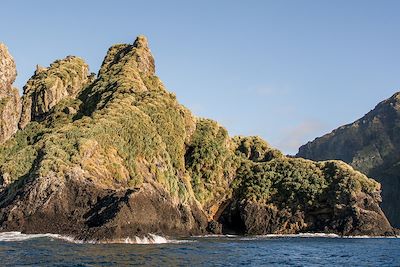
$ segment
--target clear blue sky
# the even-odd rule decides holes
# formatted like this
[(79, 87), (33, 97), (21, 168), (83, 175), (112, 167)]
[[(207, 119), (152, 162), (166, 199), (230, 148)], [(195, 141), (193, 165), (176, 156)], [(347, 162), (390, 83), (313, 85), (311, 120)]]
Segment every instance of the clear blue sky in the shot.
[(377, 0), (373, 1), (338, 0), (332, 1), (182, 1), (30, 1), (6, 0), (1, 2), (0, 31), (0, 41), (5, 43), (15, 58), (19, 74), (16, 85), (20, 90), (32, 73), (36, 64), (47, 66), (54, 60), (69, 55), (75, 55), (85, 58), (93, 72), (97, 72), (108, 47), (115, 43), (132, 43), (137, 35), (143, 34), (147, 36), (156, 59), (157, 73), (169, 90), (175, 92), (181, 102), (199, 116), (215, 119), (228, 128), (231, 135), (260, 135), (273, 145), (288, 153), (296, 153), (300, 145), (343, 124), (351, 122), (365, 114), (380, 101), (392, 95), (400, 86), (400, 1)]

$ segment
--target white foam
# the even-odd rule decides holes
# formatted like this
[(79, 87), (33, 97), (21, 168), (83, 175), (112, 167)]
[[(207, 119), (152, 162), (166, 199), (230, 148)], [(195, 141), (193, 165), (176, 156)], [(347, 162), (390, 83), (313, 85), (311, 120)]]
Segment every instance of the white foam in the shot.
[[(197, 240), (190, 240), (168, 239), (165, 237), (153, 234), (148, 234), (141, 237), (136, 236), (132, 238), (128, 237), (124, 239), (118, 239), (103, 241), (88, 241), (79, 240), (69, 236), (48, 233), (44, 234), (25, 234), (15, 231), (13, 232), (0, 232), (0, 242), (17, 242), (40, 238), (59, 239), (67, 242), (80, 244), (84, 243), (99, 244), (172, 244), (198, 242)], [(356, 239), (369, 238), (400, 238), (399, 236), (341, 236), (336, 234), (322, 233), (301, 233), (299, 234), (272, 234), (251, 236), (225, 235), (211, 235), (195, 236), (192, 238), (236, 238), (239, 240), (246, 241), (279, 238), (352, 238)]]
[(24, 241), (32, 239), (40, 238), (61, 239), (71, 242), (76, 242), (73, 238), (56, 234), (52, 234), (48, 233), (44, 234), (24, 234), (20, 232), (15, 231), (13, 232), (1, 232), (0, 235), (0, 241), (5, 242), (13, 242)]
[(110, 242), (112, 243), (116, 243), (135, 244), (163, 244), (168, 243), (168, 240), (164, 237), (153, 234), (149, 234), (142, 237), (135, 236), (134, 238), (127, 237), (127, 238), (122, 241), (124, 242), (118, 242), (118, 240), (112, 241)]
[(147, 234), (146, 236), (140, 237), (136, 236), (133, 238), (128, 237), (122, 240), (121, 239), (117, 240), (107, 241), (103, 243), (115, 243), (136, 244), (166, 244), (183, 243), (198, 242), (195, 240), (184, 240), (168, 239), (165, 237), (153, 234)]
[(277, 234), (255, 235), (246, 236), (238, 235), (233, 235), (229, 234), (225, 235), (221, 234), (203, 235), (199, 236), (193, 236), (196, 238), (237, 238), (241, 240), (253, 240), (258, 239), (279, 238), (308, 238), (319, 237), (334, 238), (338, 238), (342, 237), (336, 234), (316, 233), (300, 233), (298, 234)]
[(343, 236), (331, 233), (300, 233), (298, 234), (271, 234), (263, 235), (251, 236), (243, 238), (240, 239), (243, 240), (255, 240), (259, 239), (278, 238), (352, 238), (356, 239), (361, 238), (398, 238), (400, 237), (392, 236), (365, 236), (367, 235), (361, 236)]
[(249, 236), (227, 235), (211, 235), (193, 236), (196, 238), (236, 238), (239, 240), (244, 240), (242, 241), (250, 240), (248, 241), (255, 240), (269, 239), (280, 238), (355, 238), (353, 239), (362, 238), (400, 238), (400, 237), (392, 236), (342, 236), (337, 234), (329, 233), (301, 233), (297, 234), (273, 234), (259, 235)]
[(142, 237), (138, 237), (136, 236), (132, 238), (128, 237), (124, 239), (118, 239), (102, 241), (80, 240), (74, 238), (70, 236), (61, 235), (57, 234), (49, 234), (51, 233), (43, 234), (24, 234), (20, 232), (15, 231), (13, 232), (0, 232), (0, 242), (16, 242), (29, 240), (33, 239), (42, 238), (56, 239), (63, 240), (67, 242), (80, 244), (84, 243), (99, 244), (159, 244), (174, 243), (178, 243), (197, 242), (194, 240), (170, 240), (162, 236), (157, 235), (153, 234), (148, 234)]
[(316, 238), (314, 237), (323, 238), (340, 238), (341, 236), (331, 233), (301, 233), (297, 234), (270, 234), (259, 236), (258, 237), (268, 237), (272, 238), (279, 237), (300, 238)]

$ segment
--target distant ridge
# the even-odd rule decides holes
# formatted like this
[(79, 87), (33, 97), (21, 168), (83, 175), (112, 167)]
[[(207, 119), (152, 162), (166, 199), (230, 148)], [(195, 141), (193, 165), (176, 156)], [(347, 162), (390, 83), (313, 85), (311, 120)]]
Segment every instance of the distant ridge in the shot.
[(297, 156), (315, 160), (321, 160), (336, 159), (343, 160), (362, 172), (375, 179), (382, 184), (382, 207), (390, 222), (396, 227), (400, 228), (400, 91), (378, 104), (375, 108), (360, 119), (350, 124), (341, 127), (328, 134), (314, 140), (301, 147)]

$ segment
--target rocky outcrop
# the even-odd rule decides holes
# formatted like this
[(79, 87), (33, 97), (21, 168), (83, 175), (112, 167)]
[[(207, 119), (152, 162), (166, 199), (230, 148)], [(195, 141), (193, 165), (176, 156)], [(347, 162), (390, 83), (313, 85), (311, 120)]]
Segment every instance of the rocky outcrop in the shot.
[(0, 59), (1, 57), (0, 64), (1, 69), (0, 76), (0, 88), (2, 89), (1, 94), (6, 93), (4, 89), (7, 89), (12, 85), (16, 78), (17, 72), (15, 63), (7, 48), (4, 44), (0, 43)]
[(314, 140), (301, 147), (297, 156), (315, 160), (339, 159), (348, 163), (358, 170), (375, 179), (382, 184), (382, 208), (390, 221), (395, 227), (400, 227), (400, 134), (400, 93), (397, 93), (388, 99), (380, 103), (371, 111), (362, 118), (350, 124), (340, 127), (332, 132)]
[(316, 232), (335, 233), (341, 235), (393, 235), (394, 231), (379, 206), (380, 200), (380, 185), (346, 164), (338, 161), (314, 162), (307, 160), (286, 157), (277, 151), (268, 147), (266, 143), (259, 139), (249, 138), (242, 138), (237, 140), (239, 155), (248, 159), (243, 161), (237, 172), (236, 185), (231, 199), (226, 202), (215, 219), (221, 223), (223, 232), (239, 232), (243, 234), (293, 234), (301, 232)]
[(0, 144), (7, 140), (17, 131), (18, 127), (18, 123), (20, 112), (21, 107), (19, 94), (17, 89), (12, 87), (16, 77), (16, 68), (15, 63), (12, 57), (9, 53), (7, 48), (4, 44), (0, 43)]
[(34, 121), (42, 119), (57, 103), (66, 98), (75, 98), (80, 91), (88, 84), (93, 81), (94, 77), (93, 75), (89, 75), (89, 70), (88, 66), (81, 58), (73, 56), (69, 56), (62, 60), (58, 60), (52, 63), (49, 68), (46, 68), (38, 66), (33, 76), (32, 76), (24, 87), (24, 93), (22, 99), (22, 113), (19, 126), (23, 130), (30, 121)]
[[(369, 234), (373, 235), (394, 234), (379, 206), (379, 184), (341, 162), (316, 163), (311, 161), (288, 158), (258, 137), (230, 137), (226, 129), (212, 120), (195, 118), (190, 111), (178, 103), (174, 94), (169, 93), (155, 74), (154, 60), (145, 37), (139, 36), (133, 44), (114, 45), (108, 51), (96, 79), (92, 82), (78, 82), (75, 90), (61, 85), (73, 84), (70, 77), (87, 77), (86, 67), (79, 76), (76, 68), (63, 66), (59, 61), (48, 69), (39, 69), (25, 88), (24, 104), (31, 101), (29, 113), (34, 122), (28, 124), (0, 148), (0, 230), (36, 233), (54, 232), (88, 240), (118, 240), (151, 234), (177, 236), (232, 231), (250, 234), (275, 233), (296, 233), (308, 231), (322, 231), (343, 234)], [(53, 93), (69, 89), (73, 91), (62, 98), (54, 98)], [(45, 86), (49, 77), (56, 77), (57, 85)], [(66, 69), (70, 69), (71, 75), (59, 75)], [(48, 99), (58, 99), (56, 103)]]
[(233, 199), (229, 204), (218, 219), (222, 226), (221, 233), (237, 233), (254, 235), (277, 234), (293, 234), (305, 232), (332, 233), (340, 235), (374, 235), (378, 236), (393, 235), (394, 231), (379, 206), (380, 200), (372, 195), (361, 192), (357, 195), (351, 196), (341, 203), (337, 202), (324, 203), (321, 206), (292, 208), (282, 207), (278, 204), (274, 203), (259, 203), (246, 200)]

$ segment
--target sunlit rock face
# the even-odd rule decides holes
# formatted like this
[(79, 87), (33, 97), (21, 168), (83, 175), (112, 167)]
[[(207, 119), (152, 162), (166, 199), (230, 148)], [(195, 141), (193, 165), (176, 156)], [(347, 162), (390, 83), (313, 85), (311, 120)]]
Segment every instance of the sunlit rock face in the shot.
[(18, 90), (12, 86), (15, 80), (17, 74), (16, 70), (16, 66), (14, 61), (12, 57), (9, 53), (7, 48), (4, 44), (0, 43), (0, 143), (2, 143), (9, 139), (18, 129), (18, 124), (20, 113), (21, 108), (19, 95)]

